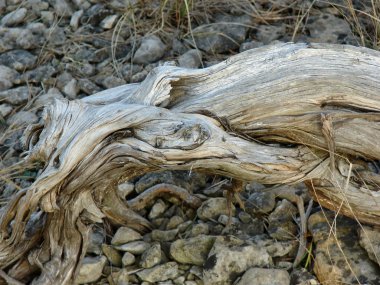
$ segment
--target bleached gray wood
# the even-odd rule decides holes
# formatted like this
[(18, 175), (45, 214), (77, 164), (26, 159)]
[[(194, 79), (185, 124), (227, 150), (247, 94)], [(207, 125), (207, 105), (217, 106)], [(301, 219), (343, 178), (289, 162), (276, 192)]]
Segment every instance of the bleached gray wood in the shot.
[[(32, 186), (17, 194), (1, 214), (0, 265), (3, 270), (18, 261), (8, 273), (19, 280), (43, 267), (33, 284), (69, 284), (74, 281), (76, 271), (85, 251), (89, 226), (84, 221), (85, 217), (95, 222), (107, 217), (111, 222), (128, 225), (142, 231), (150, 227), (150, 223), (135, 213), (114, 193), (117, 183), (148, 172), (170, 169), (197, 170), (221, 174), (245, 181), (255, 180), (265, 184), (290, 184), (305, 181), (315, 199), (323, 205), (366, 223), (380, 224), (380, 200), (377, 183), (379, 175), (368, 166), (368, 161), (380, 159), (380, 53), (368, 49), (334, 45), (278, 44), (244, 52), (210, 68), (195, 70), (164, 66), (153, 70), (143, 83), (117, 87), (87, 98), (75, 101), (59, 100), (45, 109), (41, 125), (31, 126), (25, 136), (25, 142), (29, 149), (27, 160), (44, 162), (45, 167)], [(37, 224), (30, 216), (40, 210), (47, 222)], [(35, 226), (35, 231), (26, 235), (27, 224)]]

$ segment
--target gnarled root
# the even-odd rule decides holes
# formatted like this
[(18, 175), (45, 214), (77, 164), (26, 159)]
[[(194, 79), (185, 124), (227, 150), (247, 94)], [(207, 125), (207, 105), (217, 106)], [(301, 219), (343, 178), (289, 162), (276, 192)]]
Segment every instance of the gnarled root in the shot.
[(248, 51), (212, 67), (202, 70), (191, 70), (164, 66), (154, 70), (142, 84), (121, 86), (84, 99), (75, 101), (59, 100), (44, 110), (44, 123), (29, 129), (25, 141), (29, 150), (27, 160), (41, 162), (45, 165), (33, 185), (15, 195), (1, 213), (0, 226), (0, 269), (16, 280), (30, 281), (35, 273), (34, 284), (72, 284), (86, 249), (87, 237), (91, 224), (106, 218), (117, 224), (125, 224), (142, 231), (150, 228), (150, 223), (135, 213), (132, 209), (140, 209), (154, 197), (166, 193), (173, 194), (195, 208), (199, 203), (198, 199), (172, 186), (158, 186), (125, 205), (117, 196), (114, 189), (117, 183), (148, 172), (163, 170), (200, 170), (225, 175), (240, 181), (257, 181), (264, 184), (288, 184), (305, 181), (314, 196), (322, 205), (371, 224), (380, 224), (380, 198), (377, 194), (379, 177), (368, 165), (368, 160), (380, 160), (380, 92), (380, 53), (363, 48), (328, 45), (281, 44)]

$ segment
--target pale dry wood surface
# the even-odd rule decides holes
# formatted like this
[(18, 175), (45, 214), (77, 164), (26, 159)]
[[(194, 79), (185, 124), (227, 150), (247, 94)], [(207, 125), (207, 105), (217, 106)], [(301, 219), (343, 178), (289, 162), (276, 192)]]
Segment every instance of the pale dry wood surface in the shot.
[[(12, 278), (25, 282), (35, 273), (34, 284), (71, 284), (85, 252), (90, 225), (107, 217), (112, 223), (127, 225), (141, 231), (151, 228), (150, 223), (132, 210), (139, 206), (135, 200), (129, 205), (120, 200), (115, 193), (115, 187), (118, 183), (151, 171), (168, 170), (190, 170), (221, 174), (243, 181), (256, 181), (266, 184), (290, 184), (305, 181), (316, 200), (324, 206), (369, 224), (380, 224), (379, 174), (369, 164), (380, 160), (380, 53), (364, 48), (335, 45), (279, 44), (246, 51), (208, 69), (194, 70), (165, 66), (154, 69), (143, 83), (122, 86), (76, 101), (58, 100), (51, 106), (47, 106), (40, 124), (29, 127), (24, 139), (28, 149), (27, 161), (39, 161), (45, 166), (31, 187), (16, 194), (1, 212), (0, 267)], [(178, 196), (187, 198), (186, 194), (178, 191)]]

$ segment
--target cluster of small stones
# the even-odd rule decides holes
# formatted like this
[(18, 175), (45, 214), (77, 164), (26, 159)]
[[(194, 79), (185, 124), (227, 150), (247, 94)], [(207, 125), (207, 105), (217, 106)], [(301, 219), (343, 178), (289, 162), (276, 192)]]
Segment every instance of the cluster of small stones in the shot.
[[(380, 243), (377, 229), (359, 228), (347, 218), (339, 218), (334, 235), (330, 235), (330, 225), (335, 218), (332, 212), (322, 212), (316, 205), (308, 221), (309, 232), (313, 241), (311, 263), (304, 269), (305, 261), (294, 270), (292, 263), (298, 249), (299, 213), (291, 197), (301, 194), (306, 206), (310, 198), (303, 187), (289, 187), (275, 193), (258, 184), (248, 184), (243, 195), (245, 210), (233, 205), (230, 219), (224, 186), (214, 187), (215, 181), (202, 175), (185, 172), (168, 172), (157, 174), (149, 174), (137, 180), (119, 185), (118, 190), (121, 198), (127, 200), (135, 196), (157, 183), (165, 182), (180, 186), (205, 200), (199, 209), (188, 208), (169, 197), (159, 199), (141, 212), (156, 228), (144, 236), (127, 227), (110, 228), (107, 223), (94, 225), (86, 257), (83, 261), (77, 283), (124, 285), (129, 284), (263, 284), (290, 284), (294, 285), (319, 284), (309, 267), (318, 260), (319, 270), (314, 270), (318, 276), (329, 275), (333, 281), (368, 284), (379, 282), (378, 256), (380, 256)], [(206, 20), (194, 24), (191, 36), (183, 36), (173, 30), (173, 34), (155, 33), (145, 35), (135, 34), (132, 26), (124, 17), (126, 11), (141, 6), (142, 1), (134, 0), (0, 0), (0, 169), (12, 166), (19, 161), (23, 150), (19, 139), (25, 126), (39, 120), (42, 107), (59, 98), (78, 99), (121, 84), (141, 82), (154, 67), (164, 64), (173, 64), (187, 68), (200, 68), (212, 65), (233, 54), (278, 41), (291, 41), (293, 31), (283, 22), (265, 24), (248, 9), (209, 15)], [(313, 7), (305, 25), (297, 36), (297, 41), (358, 44), (348, 24), (337, 11), (323, 1), (313, 1)], [(31, 169), (23, 173), (23, 177), (0, 183), (1, 203), (7, 200), (19, 187), (24, 188), (31, 184), (38, 171)], [(269, 1), (256, 1), (256, 9), (274, 9), (288, 5), (293, 1), (275, 0)], [(161, 5), (158, 1), (143, 1), (153, 10)], [(311, 1), (304, 1), (307, 8)], [(279, 195), (280, 191), (291, 196)]]
[[(298, 210), (283, 194), (278, 197), (272, 192), (268, 192), (264, 186), (254, 183), (248, 184), (242, 194), (246, 205), (244, 210), (232, 205), (230, 211), (223, 186), (215, 186), (215, 177), (211, 180), (205, 175), (179, 171), (146, 174), (134, 183), (128, 182), (118, 185), (118, 196), (126, 201), (154, 185), (164, 182), (182, 187), (204, 200), (199, 209), (190, 209), (172, 197), (160, 198), (139, 213), (145, 216), (156, 228), (143, 236), (129, 227), (119, 227), (111, 236), (101, 223), (92, 230), (87, 256), (83, 262), (77, 282), (81, 284), (93, 282), (97, 280), (98, 284), (186, 284), (190, 285), (211, 284), (251, 284), (252, 280), (260, 280), (261, 284), (289, 284), (293, 280), (292, 284), (319, 284), (315, 277), (304, 269), (298, 268), (293, 270), (291, 262), (297, 252)], [(301, 186), (285, 189), (288, 196), (301, 195), (305, 201), (311, 200), (305, 188)]]
[[(118, 185), (118, 196), (126, 202), (154, 185), (164, 182), (182, 187), (205, 201), (198, 209), (189, 208), (174, 197), (159, 198), (139, 213), (145, 217), (154, 225), (155, 229), (143, 235), (127, 227), (120, 227), (109, 231), (102, 223), (95, 226), (91, 234), (90, 244), (77, 281), (81, 284), (98, 281), (96, 284), (159, 284), (176, 285), (183, 284), (192, 285), (209, 284), (226, 285), (230, 284), (247, 285), (251, 284), (268, 285), (302, 285), (325, 284), (354, 284), (358, 279), (361, 283), (374, 284), (380, 280), (380, 273), (377, 256), (380, 256), (380, 241), (378, 237), (379, 231), (368, 227), (359, 228), (354, 221), (344, 217), (338, 217), (333, 235), (330, 231), (336, 213), (321, 209), (317, 204), (313, 207), (307, 223), (310, 236), (309, 240), (310, 256), (307, 252), (300, 266), (292, 266), (299, 246), (300, 217), (296, 204), (296, 196), (301, 197), (306, 205), (311, 201), (307, 190), (303, 185), (269, 188), (257, 183), (250, 183), (245, 186), (241, 196), (245, 206), (243, 210), (236, 204), (229, 207), (223, 182), (222, 177), (207, 177), (206, 175), (181, 171), (147, 174), (133, 182), (128, 182)], [(314, 276), (310, 268), (312, 263), (319, 264)], [(304, 268), (309, 257), (309, 265)]]

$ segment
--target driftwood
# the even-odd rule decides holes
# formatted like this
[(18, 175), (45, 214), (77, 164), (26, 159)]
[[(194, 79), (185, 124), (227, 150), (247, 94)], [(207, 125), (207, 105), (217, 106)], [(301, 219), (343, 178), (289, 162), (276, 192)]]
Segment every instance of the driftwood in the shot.
[(365, 223), (380, 225), (379, 177), (375, 166), (380, 157), (380, 53), (365, 48), (335, 45), (279, 44), (246, 51), (210, 68), (194, 70), (165, 66), (154, 69), (142, 83), (125, 85), (76, 101), (59, 100), (45, 109), (42, 122), (28, 128), (25, 137), (29, 161), (40, 161), (44, 166), (36, 181), (28, 188), (17, 193), (1, 213), (0, 263), (3, 274), (23, 282), (33, 280), (33, 284), (72, 284), (87, 245), (87, 236), (92, 223), (108, 218), (113, 223), (127, 225), (141, 231), (151, 228), (149, 222), (135, 213), (132, 207), (117, 198), (114, 190), (117, 183), (151, 171), (168, 170), (198, 170), (225, 175), (243, 181), (256, 181), (266, 184), (290, 184), (305, 181), (315, 199), (322, 205)]

